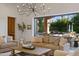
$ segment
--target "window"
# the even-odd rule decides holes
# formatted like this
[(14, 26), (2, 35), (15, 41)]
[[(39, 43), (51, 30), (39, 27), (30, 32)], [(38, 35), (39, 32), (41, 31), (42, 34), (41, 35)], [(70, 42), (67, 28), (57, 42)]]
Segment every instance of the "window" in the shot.
[[(39, 17), (34, 19), (34, 29), (35, 35), (44, 33), (45, 32), (45, 28), (48, 28), (46, 30), (48, 34), (51, 33), (64, 33), (72, 31), (74, 31), (78, 33), (79, 33), (79, 13), (73, 13), (71, 14), (67, 14), (59, 15), (51, 16), (51, 18), (47, 19), (44, 18), (46, 17)], [(46, 20), (47, 20), (47, 21), (46, 22)]]

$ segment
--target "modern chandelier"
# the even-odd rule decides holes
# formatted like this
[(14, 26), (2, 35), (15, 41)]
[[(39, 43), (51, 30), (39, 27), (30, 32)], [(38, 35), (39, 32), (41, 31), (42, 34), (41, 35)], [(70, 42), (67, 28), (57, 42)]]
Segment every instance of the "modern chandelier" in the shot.
[(27, 15), (28, 16), (32, 14), (32, 12), (35, 16), (41, 14), (41, 13), (45, 13), (47, 9), (46, 5), (43, 3), (22, 3), (17, 5), (17, 10), (19, 15)]

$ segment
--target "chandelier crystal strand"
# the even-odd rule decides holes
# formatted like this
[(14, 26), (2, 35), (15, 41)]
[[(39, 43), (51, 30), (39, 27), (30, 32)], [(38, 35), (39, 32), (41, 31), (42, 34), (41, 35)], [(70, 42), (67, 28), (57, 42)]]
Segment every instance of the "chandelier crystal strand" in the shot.
[(35, 16), (46, 12), (47, 8), (46, 9), (45, 3), (20, 3), (22, 4), (17, 5), (17, 10), (19, 15), (27, 15), (28, 16), (32, 14), (32, 12)]

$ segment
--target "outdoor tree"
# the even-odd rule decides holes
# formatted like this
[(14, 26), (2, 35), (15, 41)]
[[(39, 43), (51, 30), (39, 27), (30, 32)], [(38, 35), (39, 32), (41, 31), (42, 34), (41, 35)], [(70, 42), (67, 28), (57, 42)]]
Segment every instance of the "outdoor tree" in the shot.
[(67, 32), (68, 30), (68, 24), (69, 22), (67, 18), (63, 18), (61, 19), (57, 19), (57, 21), (51, 23), (50, 26), (50, 31), (53, 32), (51, 31), (63, 32)]
[(78, 33), (79, 33), (79, 13), (77, 13), (71, 20), (73, 24), (73, 30)]

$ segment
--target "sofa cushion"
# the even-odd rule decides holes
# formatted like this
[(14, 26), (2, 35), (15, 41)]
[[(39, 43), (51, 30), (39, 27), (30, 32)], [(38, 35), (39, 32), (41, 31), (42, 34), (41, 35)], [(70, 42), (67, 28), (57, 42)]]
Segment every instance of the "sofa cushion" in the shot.
[(42, 47), (47, 48), (54, 50), (59, 49), (59, 46), (53, 45), (53, 44), (41, 43), (33, 43), (34, 46)]
[(32, 40), (33, 43), (42, 43), (42, 37), (34, 37)]
[(49, 48), (53, 50), (58, 50), (59, 48), (60, 47), (53, 44), (48, 44), (44, 47)]
[(16, 46), (16, 44), (12, 42), (8, 43), (1, 44), (0, 49), (2, 49), (12, 47)]
[(59, 45), (60, 38), (58, 37), (49, 37), (49, 42), (50, 44)]
[(48, 43), (49, 41), (49, 36), (44, 36), (43, 39), (43, 43)]
[(31, 43), (35, 46), (42, 47), (46, 47), (44, 46), (48, 44), (45, 43)]

